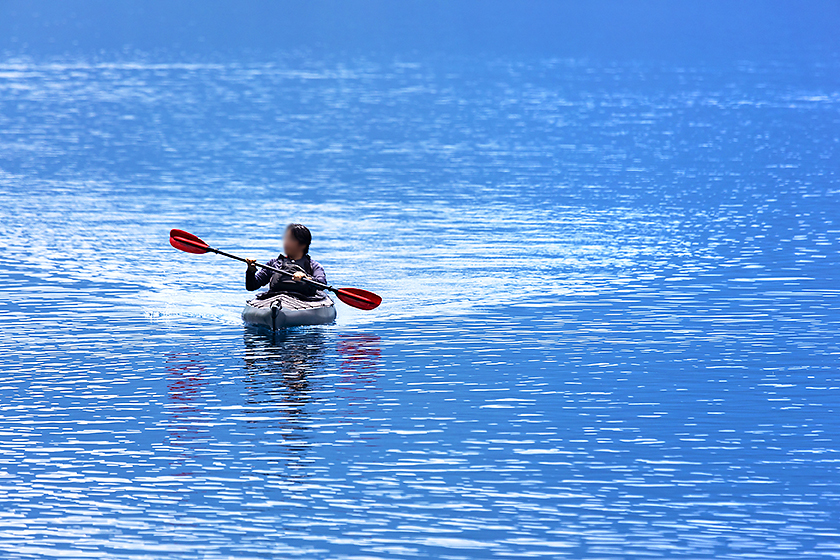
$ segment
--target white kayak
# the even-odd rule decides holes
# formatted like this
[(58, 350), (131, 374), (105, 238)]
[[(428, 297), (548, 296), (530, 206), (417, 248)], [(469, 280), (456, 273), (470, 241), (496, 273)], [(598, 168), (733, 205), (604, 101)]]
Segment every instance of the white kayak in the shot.
[(263, 299), (248, 300), (241, 316), (246, 323), (264, 326), (274, 330), (295, 326), (325, 324), (334, 321), (336, 317), (334, 302), (325, 295), (313, 298), (301, 298), (289, 293), (282, 293)]

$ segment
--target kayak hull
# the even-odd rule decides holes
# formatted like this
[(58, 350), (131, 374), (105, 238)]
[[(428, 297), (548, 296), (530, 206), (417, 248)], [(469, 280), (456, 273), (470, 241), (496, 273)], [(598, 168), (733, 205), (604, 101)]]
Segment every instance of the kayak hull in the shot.
[(336, 311), (333, 301), (328, 297), (307, 300), (301, 299), (290, 294), (283, 293), (269, 298), (251, 300), (247, 302), (242, 312), (242, 318), (247, 324), (259, 325), (274, 330), (297, 326), (326, 324), (336, 320)]

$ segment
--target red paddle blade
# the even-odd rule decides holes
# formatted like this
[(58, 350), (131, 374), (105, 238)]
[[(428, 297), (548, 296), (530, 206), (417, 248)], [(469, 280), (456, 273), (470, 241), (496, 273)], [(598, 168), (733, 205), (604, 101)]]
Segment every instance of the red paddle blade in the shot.
[(381, 297), (371, 292), (356, 288), (341, 288), (335, 290), (337, 297), (346, 304), (359, 309), (366, 310), (372, 310), (379, 306), (382, 301)]
[(206, 243), (196, 236), (185, 231), (177, 229), (172, 229), (170, 232), (170, 244), (175, 248), (185, 252), (196, 254), (203, 254), (209, 251), (210, 247)]

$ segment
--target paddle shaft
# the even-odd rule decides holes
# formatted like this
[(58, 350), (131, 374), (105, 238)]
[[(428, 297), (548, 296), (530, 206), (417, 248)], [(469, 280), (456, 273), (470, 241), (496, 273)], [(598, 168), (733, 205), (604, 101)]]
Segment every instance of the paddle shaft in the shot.
[[(247, 259), (204, 245), (196, 243), (184, 238), (177, 238), (180, 242), (195, 246), (226, 257), (243, 262), (248, 263)], [(258, 267), (270, 270), (290, 277), (295, 276), (291, 272), (267, 265), (256, 262), (254, 264)], [(306, 277), (305, 276), (302, 280), (321, 289), (335, 291), (331, 286), (321, 283)]]

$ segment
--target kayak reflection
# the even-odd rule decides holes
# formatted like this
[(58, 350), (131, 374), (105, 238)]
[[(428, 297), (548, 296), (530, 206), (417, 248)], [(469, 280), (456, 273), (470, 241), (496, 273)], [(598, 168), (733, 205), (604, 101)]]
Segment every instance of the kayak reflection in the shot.
[(259, 433), (264, 445), (271, 445), (271, 459), (266, 458), (264, 474), (295, 478), (305, 476), (307, 462), (306, 455), (311, 443), (311, 413), (306, 406), (314, 399), (312, 392), (315, 374), (323, 369), (327, 337), (318, 330), (299, 329), (272, 332), (256, 327), (246, 326), (243, 337), (245, 349), (244, 362), (245, 375), (245, 414), (254, 419), (245, 421), (243, 427)]
[(283, 330), (275, 332), (268, 332), (263, 329), (247, 326), (244, 333), (246, 382), (248, 387), (248, 404), (259, 405), (259, 415), (263, 416), (267, 413), (278, 413), (285, 418), (305, 414), (304, 406), (310, 399), (309, 391), (312, 380), (308, 378), (324, 366), (324, 355), (327, 342), (323, 333), (316, 330)]

